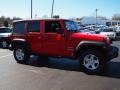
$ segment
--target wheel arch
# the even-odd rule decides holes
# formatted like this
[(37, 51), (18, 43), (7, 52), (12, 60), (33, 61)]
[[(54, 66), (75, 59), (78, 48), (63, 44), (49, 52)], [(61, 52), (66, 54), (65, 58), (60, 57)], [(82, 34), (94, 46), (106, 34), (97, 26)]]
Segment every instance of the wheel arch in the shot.
[(105, 43), (104, 42), (90, 41), (81, 41), (77, 46), (75, 51), (76, 55), (77, 56), (83, 52), (83, 51), (93, 49), (97, 50), (103, 53), (104, 53), (104, 49)]
[(11, 46), (12, 44), (12, 49), (13, 49), (18, 46), (22, 46), (30, 51), (31, 49), (28, 43), (25, 39), (13, 39), (12, 42)]

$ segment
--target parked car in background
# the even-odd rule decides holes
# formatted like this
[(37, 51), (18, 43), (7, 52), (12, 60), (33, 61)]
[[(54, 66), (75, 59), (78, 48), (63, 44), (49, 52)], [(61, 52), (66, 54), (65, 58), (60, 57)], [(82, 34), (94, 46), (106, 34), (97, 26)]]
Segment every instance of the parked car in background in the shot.
[(6, 27), (0, 27), (0, 46), (3, 48), (8, 48), (11, 42), (11, 37), (10, 39), (12, 32), (12, 28)]
[(102, 29), (100, 32), (100, 35), (104, 35), (108, 37), (112, 40), (115, 40), (116, 38), (116, 33), (113, 28), (104, 28), (106, 29)]
[(120, 36), (120, 26), (116, 26), (115, 28), (116, 32), (116, 35), (119, 36)]
[(93, 30), (87, 29), (82, 29), (84, 30), (80, 30), (80, 32), (88, 34), (95, 34), (97, 33)]
[(108, 26), (102, 25), (97, 25), (97, 26), (95, 30), (96, 34), (98, 34), (104, 29), (108, 28)]

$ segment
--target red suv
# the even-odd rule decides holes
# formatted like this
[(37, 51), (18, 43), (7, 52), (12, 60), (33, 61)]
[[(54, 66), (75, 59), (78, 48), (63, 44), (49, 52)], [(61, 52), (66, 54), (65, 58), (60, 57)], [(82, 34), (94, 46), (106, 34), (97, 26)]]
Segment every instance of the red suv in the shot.
[(118, 48), (116, 47), (110, 46), (110, 40), (106, 36), (102, 36), (95, 34), (85, 34), (80, 32), (75, 22), (70, 20), (62, 19), (43, 19), (41, 20), (26, 20), (18, 21), (14, 22), (13, 28), (12, 43), (12, 47), (14, 51), (14, 56), (17, 62), (20, 63), (26, 63), (29, 61), (30, 55), (39, 55), (54, 57), (59, 57), (72, 58), (75, 60), (79, 60), (80, 64), (80, 65), (87, 73), (94, 74), (100, 72), (105, 64), (112, 59), (117, 57), (118, 55)]

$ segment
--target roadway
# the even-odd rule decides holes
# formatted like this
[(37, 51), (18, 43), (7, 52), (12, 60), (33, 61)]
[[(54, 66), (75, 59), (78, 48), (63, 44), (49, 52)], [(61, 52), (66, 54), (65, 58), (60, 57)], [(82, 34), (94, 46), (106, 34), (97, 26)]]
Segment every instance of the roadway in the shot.
[[(83, 72), (79, 70), (79, 65), (77, 61), (67, 60), (66, 61), (63, 57), (62, 59), (50, 58), (48, 62), (39, 62), (42, 61), (36, 58), (38, 57), (31, 57), (31, 59), (28, 65), (18, 64), (16, 62), (12, 54), (12, 51), (4, 49), (0, 49), (0, 90), (120, 90), (120, 56), (109, 63), (108, 62), (107, 72), (102, 75), (88, 75)], [(112, 44), (120, 48), (120, 41), (117, 41)]]

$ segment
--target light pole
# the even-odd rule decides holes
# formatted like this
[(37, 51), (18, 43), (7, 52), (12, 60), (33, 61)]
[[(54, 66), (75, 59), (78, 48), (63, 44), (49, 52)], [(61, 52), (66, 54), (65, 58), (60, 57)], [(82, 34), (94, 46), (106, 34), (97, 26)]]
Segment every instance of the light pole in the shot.
[(98, 9), (94, 10), (96, 11), (96, 25), (97, 27), (98, 19)]
[(52, 9), (51, 14), (51, 18), (53, 18), (54, 6), (54, 0), (52, 2)]
[(33, 16), (33, 1), (31, 0), (31, 20)]

